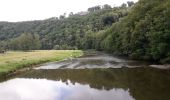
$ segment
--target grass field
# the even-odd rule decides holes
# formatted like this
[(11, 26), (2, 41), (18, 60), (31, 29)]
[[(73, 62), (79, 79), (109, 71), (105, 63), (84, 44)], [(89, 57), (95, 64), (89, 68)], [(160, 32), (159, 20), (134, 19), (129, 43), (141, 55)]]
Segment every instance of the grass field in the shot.
[(0, 74), (8, 73), (16, 70), (21, 68), (28, 67), (39, 64), (47, 62), (57, 61), (67, 59), (65, 58), (77, 57), (83, 54), (82, 51), (78, 50), (37, 50), (35, 51), (28, 52), (24, 52), (16, 51), (18, 52), (11, 51), (7, 52), (4, 54), (0, 54)]

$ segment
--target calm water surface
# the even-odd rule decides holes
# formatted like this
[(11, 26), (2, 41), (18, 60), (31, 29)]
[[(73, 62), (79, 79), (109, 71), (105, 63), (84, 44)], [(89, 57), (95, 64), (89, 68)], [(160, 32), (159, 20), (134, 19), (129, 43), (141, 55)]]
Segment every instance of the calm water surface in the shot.
[(141, 62), (132, 61), (100, 53), (96, 55), (83, 57), (75, 59), (66, 60), (61, 62), (45, 64), (39, 67), (33, 69), (29, 71), (22, 72), (12, 77), (7, 78), (2, 80), (0, 84), (0, 100), (170, 100), (170, 69), (162, 69), (154, 68), (147, 63)]

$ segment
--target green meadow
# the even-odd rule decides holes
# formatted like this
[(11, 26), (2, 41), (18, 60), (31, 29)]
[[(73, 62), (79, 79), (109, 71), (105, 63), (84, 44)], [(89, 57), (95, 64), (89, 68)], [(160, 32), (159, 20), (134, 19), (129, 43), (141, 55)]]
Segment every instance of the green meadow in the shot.
[(65, 59), (77, 57), (81, 56), (83, 53), (82, 51), (78, 50), (37, 50), (28, 52), (16, 51), (9, 51), (4, 54), (0, 54), (0, 74), (4, 74), (15, 71), (18, 69), (24, 68), (25, 67), (29, 67), (40, 64), (48, 62), (64, 60)]

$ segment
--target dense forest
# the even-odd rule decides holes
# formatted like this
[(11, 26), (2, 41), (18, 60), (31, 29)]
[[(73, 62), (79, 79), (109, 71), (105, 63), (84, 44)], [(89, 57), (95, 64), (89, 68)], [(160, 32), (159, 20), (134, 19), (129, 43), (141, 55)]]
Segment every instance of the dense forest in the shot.
[(112, 7), (108, 4), (101, 6), (89, 7), (87, 11), (81, 12), (74, 14), (71, 12), (68, 17), (64, 14), (58, 17), (48, 18), (50, 19), (36, 21), (16, 22), (0, 22), (0, 48), (8, 50), (23, 50), (46, 49), (93, 49), (97, 50), (106, 51), (118, 55), (123, 55), (127, 56), (132, 59), (155, 61), (163, 63), (170, 63), (170, 0), (139, 0), (136, 4), (130, 1), (121, 5), (120, 7)]
[(101, 6), (97, 6), (89, 8), (88, 7), (88, 11), (82, 12), (81, 12), (74, 14), (71, 12), (67, 18), (65, 13), (58, 18), (58, 17), (55, 17), (44, 20), (37, 21), (19, 22), (14, 23), (8, 22), (1, 22), (0, 25), (0, 40), (5, 42), (7, 44), (5, 48), (15, 50), (19, 49), (19, 50), (23, 48), (16, 48), (20, 46), (18, 46), (18, 41), (19, 43), (18, 37), (20, 37), (22, 33), (23, 34), (34, 34), (39, 35), (39, 37), (41, 44), (41, 49), (89, 49), (93, 48), (90, 46), (92, 41), (86, 40), (91, 38), (94, 33), (106, 29), (112, 25), (112, 23), (117, 22), (121, 17), (126, 16), (127, 16), (127, 10), (126, 5), (122, 5), (122, 7), (117, 7), (113, 8), (109, 5), (105, 5)]

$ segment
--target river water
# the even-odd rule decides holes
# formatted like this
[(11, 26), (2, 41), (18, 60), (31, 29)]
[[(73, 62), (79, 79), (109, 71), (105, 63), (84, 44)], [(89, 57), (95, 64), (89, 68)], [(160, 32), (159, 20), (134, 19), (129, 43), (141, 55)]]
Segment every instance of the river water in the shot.
[(101, 53), (96, 53), (98, 54), (85, 56), (79, 58), (71, 59), (59, 62), (54, 62), (41, 65), (28, 71), (22, 72), (7, 78), (1, 81), (0, 86), (0, 100), (170, 100), (170, 70), (166, 67), (162, 69), (157, 65), (151, 65), (145, 62), (140, 62), (134, 61), (112, 56), (107, 54)]

